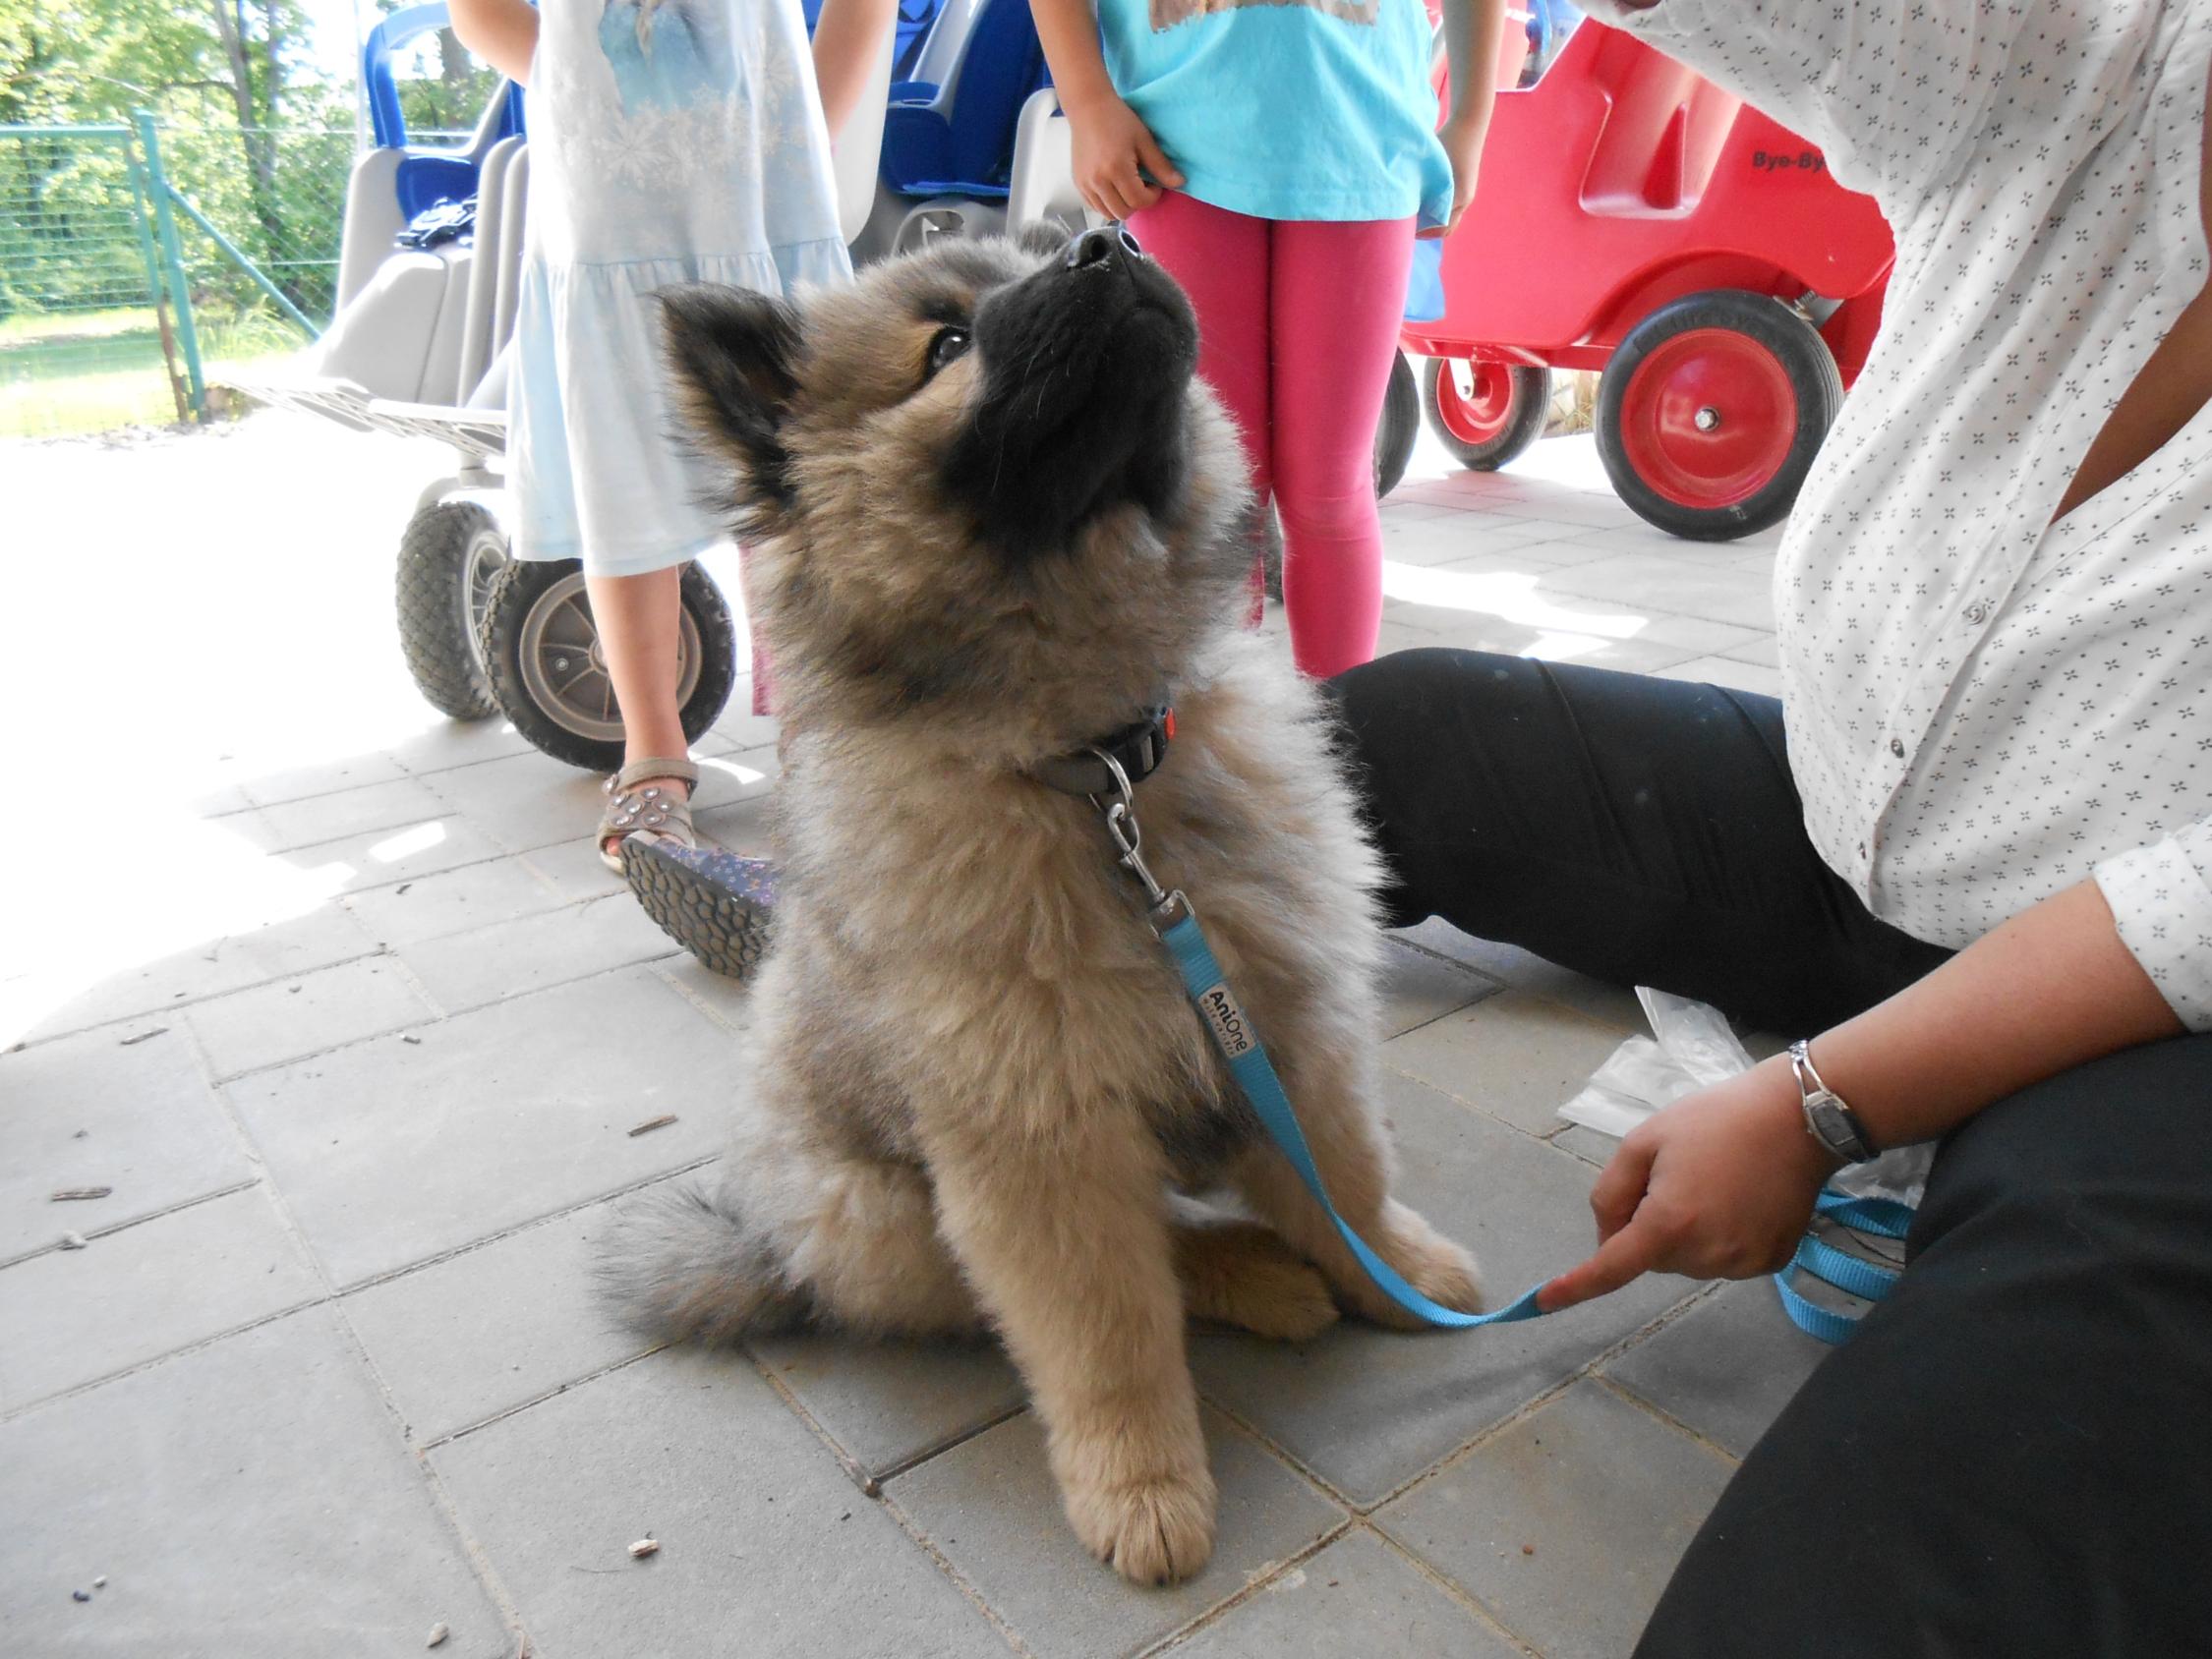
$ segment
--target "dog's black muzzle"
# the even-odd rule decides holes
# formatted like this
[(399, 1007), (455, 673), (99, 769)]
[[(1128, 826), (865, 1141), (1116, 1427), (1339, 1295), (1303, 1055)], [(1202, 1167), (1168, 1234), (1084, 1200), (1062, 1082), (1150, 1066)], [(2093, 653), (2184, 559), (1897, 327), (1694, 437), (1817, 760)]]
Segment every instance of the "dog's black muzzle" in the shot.
[(987, 297), (975, 318), (975, 347), (984, 377), (969, 425), (947, 454), (946, 483), (974, 507), (986, 536), (1011, 559), (1064, 547), (1082, 525), (1106, 510), (1133, 502), (1163, 513), (1181, 490), (1188, 464), (1183, 403), (1197, 362), (1195, 317), (1177, 283), (1119, 226), (1080, 232), (1043, 269)]

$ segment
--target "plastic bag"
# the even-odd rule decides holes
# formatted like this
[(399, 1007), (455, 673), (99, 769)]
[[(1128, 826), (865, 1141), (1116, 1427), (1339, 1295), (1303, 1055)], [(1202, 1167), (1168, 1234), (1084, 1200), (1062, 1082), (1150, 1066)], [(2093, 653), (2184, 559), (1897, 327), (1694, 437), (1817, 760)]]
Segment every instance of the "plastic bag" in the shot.
[[(1636, 993), (1655, 1035), (1628, 1038), (1558, 1112), (1563, 1119), (1616, 1138), (1681, 1097), (1750, 1069), (1754, 1061), (1719, 1011), (1699, 1001), (1641, 986)], [(1917, 1206), (1934, 1153), (1932, 1144), (1893, 1149), (1867, 1164), (1845, 1168), (1829, 1184), (1854, 1196), (1879, 1196)]]

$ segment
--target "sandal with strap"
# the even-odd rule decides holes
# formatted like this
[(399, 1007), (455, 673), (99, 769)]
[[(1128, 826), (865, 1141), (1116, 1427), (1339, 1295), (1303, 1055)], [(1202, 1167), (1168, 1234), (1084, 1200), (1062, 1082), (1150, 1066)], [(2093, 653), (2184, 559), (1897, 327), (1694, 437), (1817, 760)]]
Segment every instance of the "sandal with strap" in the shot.
[(712, 845), (685, 847), (664, 839), (642, 838), (631, 844), (625, 871), (631, 890), (652, 920), (710, 970), (734, 980), (748, 979), (767, 948), (776, 897), (776, 872), (771, 864)]
[(633, 838), (643, 837), (648, 843), (665, 839), (687, 848), (699, 845), (688, 799), (674, 795), (652, 780), (672, 779), (694, 788), (701, 774), (688, 758), (655, 757), (628, 763), (603, 785), (609, 799), (595, 835), (602, 862), (616, 874), (626, 874), (625, 849)]

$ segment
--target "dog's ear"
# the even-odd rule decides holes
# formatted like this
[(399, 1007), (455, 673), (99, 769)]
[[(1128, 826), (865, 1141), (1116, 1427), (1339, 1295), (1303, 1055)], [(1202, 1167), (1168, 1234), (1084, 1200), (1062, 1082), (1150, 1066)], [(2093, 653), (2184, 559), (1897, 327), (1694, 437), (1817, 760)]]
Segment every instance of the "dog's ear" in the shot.
[(1022, 252), (1042, 257), (1052, 257), (1064, 252), (1073, 234), (1064, 225), (1052, 219), (1025, 222), (1014, 235), (1014, 239)]
[(786, 301), (751, 291), (711, 284), (689, 284), (660, 290), (666, 354), (682, 414), (694, 437), (734, 464), (739, 475), (738, 504), (770, 518), (789, 504), (792, 494), (782, 426), (798, 386), (796, 370), (804, 344), (801, 315)]

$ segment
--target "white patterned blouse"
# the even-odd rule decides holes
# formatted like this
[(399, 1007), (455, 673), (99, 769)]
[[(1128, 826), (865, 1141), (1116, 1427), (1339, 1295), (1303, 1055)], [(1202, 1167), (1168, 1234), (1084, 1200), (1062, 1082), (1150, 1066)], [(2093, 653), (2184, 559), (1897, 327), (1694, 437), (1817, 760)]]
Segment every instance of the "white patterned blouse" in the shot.
[(1814, 843), (1878, 915), (1921, 939), (1959, 947), (2035, 902), (2094, 875), (2125, 942), (2189, 1029), (2212, 1030), (2212, 403), (2145, 462), (2052, 524), (2055, 510), (2108, 413), (2209, 276), (2200, 168), (2212, 49), (2212, 0), (1666, 0), (1646, 10), (1588, 0), (1591, 13), (1639, 35), (1820, 144), (1838, 182), (1876, 197), (1898, 243), (1881, 336), (1800, 496), (1779, 552), (1775, 590), (1789, 755)]

